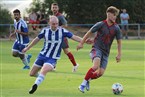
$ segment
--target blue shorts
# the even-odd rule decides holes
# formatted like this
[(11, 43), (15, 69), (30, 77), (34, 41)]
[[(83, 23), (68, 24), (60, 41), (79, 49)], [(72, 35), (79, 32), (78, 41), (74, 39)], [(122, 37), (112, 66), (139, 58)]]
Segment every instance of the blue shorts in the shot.
[(17, 53), (23, 54), (22, 51), (27, 45), (21, 44), (16, 41), (15, 41), (12, 48), (12, 51), (19, 52)]
[(100, 62), (100, 68), (106, 69), (108, 61), (108, 55), (106, 54), (102, 51), (98, 49), (92, 48), (91, 53), (90, 51), (90, 56), (92, 60), (97, 57), (99, 57), (101, 61)]
[(62, 42), (62, 49), (69, 48), (68, 41), (67, 37), (66, 39), (65, 37)]
[(39, 67), (41, 67), (45, 64), (51, 65), (54, 69), (55, 65), (56, 67), (57, 59), (49, 58), (44, 56), (40, 54), (39, 54), (36, 60), (35, 59), (35, 64), (33, 64)]

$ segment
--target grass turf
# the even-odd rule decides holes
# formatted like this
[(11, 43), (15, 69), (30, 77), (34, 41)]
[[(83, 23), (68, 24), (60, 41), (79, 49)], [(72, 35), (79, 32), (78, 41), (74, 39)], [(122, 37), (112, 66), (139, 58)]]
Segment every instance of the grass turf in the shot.
[[(84, 93), (84, 94), (79, 91), (78, 92), (78, 87), (81, 83), (85, 75), (85, 74), (92, 65), (92, 64), (91, 60), (89, 56), (89, 52), (91, 47), (90, 45), (84, 45), (84, 48), (79, 51), (76, 51), (76, 46), (78, 43), (71, 41), (70, 42), (70, 49), (74, 55), (76, 60), (80, 65), (79, 66), (78, 72), (74, 73), (72, 73), (72, 65), (66, 55), (62, 52), (61, 58), (57, 63), (57, 68), (55, 72), (52, 72), (48, 73), (45, 79), (41, 85), (39, 86), (37, 91), (33, 94), (32, 95), (28, 94), (28, 92), (35, 80), (35, 78), (29, 77), (29, 70), (22, 70), (23, 65), (19, 58), (16, 58), (12, 57), (11, 53), (11, 49), (13, 42), (14, 41), (1, 41), (0, 44), (0, 85), (1, 89), (0, 93), (1, 97), (119, 97), (144, 97), (145, 88), (144, 81), (145, 83), (144, 76), (145, 78), (144, 72), (145, 66), (144, 68), (145, 62), (145, 52), (144, 54), (145, 48), (145, 41), (143, 40), (123, 40), (122, 43), (123, 44), (122, 51), (122, 60), (120, 63), (116, 63), (115, 58), (117, 51), (116, 41), (113, 43), (110, 54), (108, 65), (104, 75), (100, 78), (96, 80), (92, 80), (90, 84), (92, 86), (91, 87), (90, 91)], [(43, 39), (42, 41), (31, 49), (28, 53), (31, 53), (33, 56), (30, 63), (31, 67), (43, 45)], [(118, 82), (123, 85), (124, 89), (123, 93), (120, 95), (114, 95), (112, 92), (111, 87), (114, 82)]]

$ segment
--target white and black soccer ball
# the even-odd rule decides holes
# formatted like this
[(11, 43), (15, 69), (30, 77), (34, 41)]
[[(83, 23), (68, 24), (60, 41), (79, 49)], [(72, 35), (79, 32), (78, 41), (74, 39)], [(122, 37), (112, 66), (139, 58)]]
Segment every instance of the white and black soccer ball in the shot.
[(112, 86), (112, 92), (116, 95), (120, 95), (123, 91), (123, 86), (119, 83), (114, 83)]

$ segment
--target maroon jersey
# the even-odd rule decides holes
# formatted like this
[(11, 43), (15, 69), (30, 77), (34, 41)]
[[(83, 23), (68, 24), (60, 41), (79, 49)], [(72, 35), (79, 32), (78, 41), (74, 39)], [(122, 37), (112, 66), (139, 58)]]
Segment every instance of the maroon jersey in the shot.
[(114, 24), (110, 26), (108, 25), (106, 20), (99, 22), (94, 25), (90, 30), (92, 33), (98, 32), (97, 33), (95, 37), (94, 42), (93, 48), (94, 47), (103, 51), (104, 53), (109, 54), (111, 46), (112, 43), (115, 37), (116, 37), (117, 41), (118, 40), (122, 38), (122, 34), (120, 29), (118, 25), (115, 23)]

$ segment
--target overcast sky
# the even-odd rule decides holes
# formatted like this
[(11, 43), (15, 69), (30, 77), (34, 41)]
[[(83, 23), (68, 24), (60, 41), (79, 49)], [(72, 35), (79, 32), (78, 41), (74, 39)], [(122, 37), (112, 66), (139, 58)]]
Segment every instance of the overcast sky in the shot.
[(6, 8), (11, 12), (15, 9), (19, 9), (21, 11), (22, 15), (27, 15), (25, 10), (27, 7), (28, 9), (31, 2), (32, 4), (32, 0), (0, 0), (0, 2), (4, 8)]

